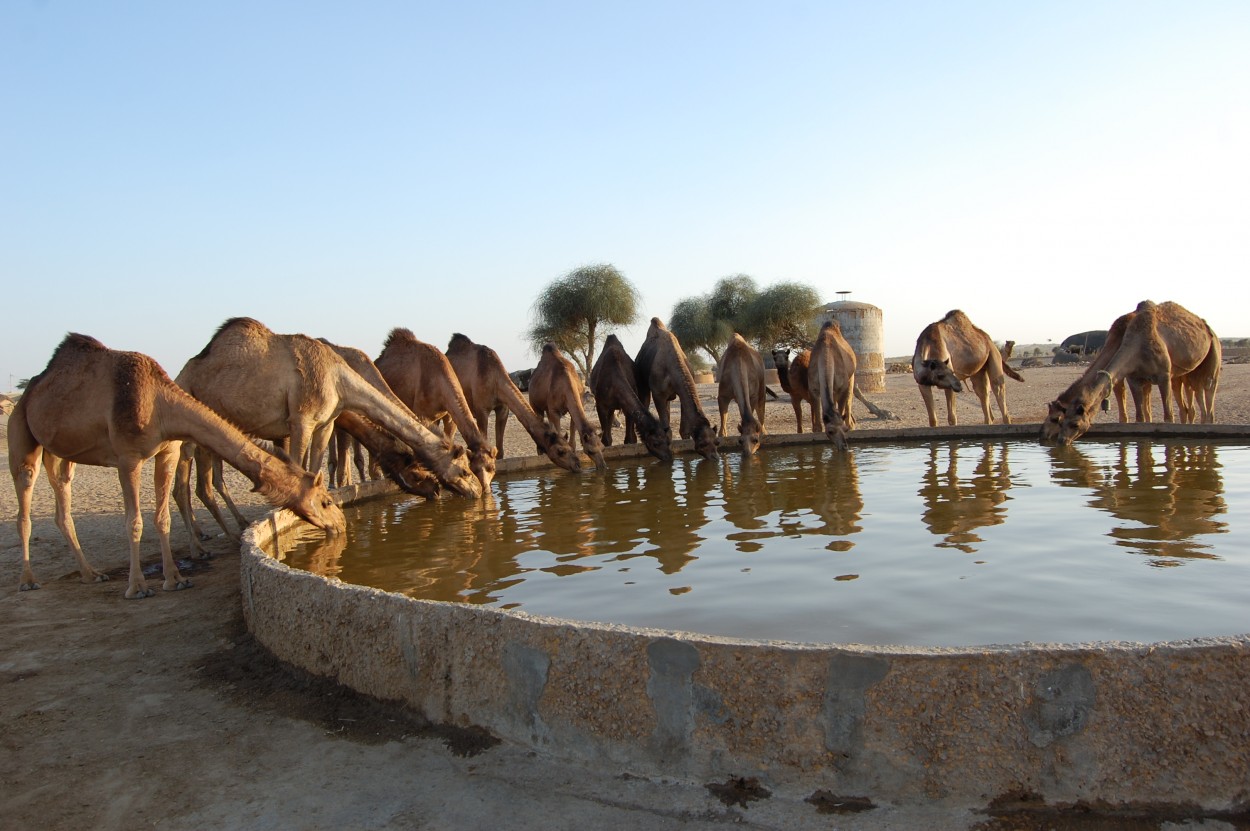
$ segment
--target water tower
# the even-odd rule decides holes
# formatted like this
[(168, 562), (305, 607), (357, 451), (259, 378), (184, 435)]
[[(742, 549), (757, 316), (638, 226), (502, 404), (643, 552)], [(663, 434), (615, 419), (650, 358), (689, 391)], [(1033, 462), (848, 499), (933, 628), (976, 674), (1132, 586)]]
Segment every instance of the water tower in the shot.
[(865, 393), (883, 391), (885, 387), (884, 341), (881, 309), (870, 304), (847, 300), (850, 291), (838, 291), (839, 300), (825, 305), (821, 310), (816, 320), (817, 328), (827, 320), (835, 320), (840, 326), (844, 337), (855, 352), (857, 360), (856, 383), (858, 388)]

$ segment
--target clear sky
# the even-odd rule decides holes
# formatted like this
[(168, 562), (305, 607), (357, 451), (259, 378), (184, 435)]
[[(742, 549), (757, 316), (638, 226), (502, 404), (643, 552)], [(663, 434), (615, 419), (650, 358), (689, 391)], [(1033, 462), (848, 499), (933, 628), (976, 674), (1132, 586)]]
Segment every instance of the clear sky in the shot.
[(510, 370), (535, 364), (523, 337), (540, 288), (581, 264), (611, 262), (641, 291), (643, 324), (619, 333), (632, 352), (652, 315), (666, 319), (678, 299), (707, 292), (720, 277), (747, 272), (762, 286), (792, 280), (882, 308), (886, 356), (910, 354), (920, 328), (958, 306), (999, 341), (1043, 342), (1108, 324), (1143, 298), (1178, 301), (1208, 320), (1221, 337), (1250, 335), (1250, 1), (883, 2), (419, 2), (7, 0), (0, 4), (0, 297), (0, 387), (40, 371), (67, 330), (93, 335), (114, 348), (147, 352), (174, 375), (228, 316), (252, 315), (279, 332), (304, 332), (377, 353), (389, 329), (401, 325), (442, 348), (456, 330), (497, 350)]

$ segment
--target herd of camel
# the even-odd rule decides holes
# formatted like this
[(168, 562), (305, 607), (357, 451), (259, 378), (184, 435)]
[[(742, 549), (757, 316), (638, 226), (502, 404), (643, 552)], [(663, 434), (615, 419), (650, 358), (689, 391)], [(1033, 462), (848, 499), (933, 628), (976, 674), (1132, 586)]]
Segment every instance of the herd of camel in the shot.
[[(333, 484), (349, 482), (348, 451), (354, 445), (368, 449), (373, 464), (410, 493), (434, 498), (444, 489), (473, 498), (490, 489), (509, 414), (515, 414), (541, 453), (566, 471), (581, 470), (576, 441), (596, 467), (602, 467), (618, 411), (624, 419), (626, 444), (641, 441), (651, 456), (672, 460), (671, 401), (680, 402), (679, 434), (703, 457), (715, 460), (731, 406), (738, 406), (741, 449), (750, 455), (761, 445), (766, 391), (764, 358), (740, 335), (734, 334), (721, 361), (718, 393), (719, 431), (704, 412), (686, 356), (674, 335), (655, 317), (637, 354), (632, 359), (615, 336), (610, 334), (584, 385), (570, 360), (548, 343), (530, 379), (527, 401), (493, 350), (455, 333), (444, 353), (401, 327), (391, 331), (378, 357), (301, 334), (277, 334), (251, 318), (231, 318), (173, 380), (145, 354), (111, 350), (89, 335), (68, 334), (42, 373), (32, 379), (8, 419), (8, 457), (17, 495), (23, 564), (20, 590), (39, 588), (30, 564), (31, 498), (41, 461), (55, 494), (57, 526), (74, 552), (83, 582), (106, 580), (81, 551), (71, 514), (71, 486), (76, 464), (115, 467), (122, 486), (130, 548), (128, 599), (151, 596), (140, 566), (139, 474), (144, 461), (154, 459), (155, 514), (166, 591), (189, 587), (173, 559), (169, 536), (171, 491), (196, 550), (203, 551), (190, 503), (191, 470), (196, 472), (196, 493), (229, 535), (239, 536), (224, 520), (213, 493), (220, 494), (241, 526), (246, 523), (223, 485), (223, 463), (238, 469), (271, 504), (290, 509), (319, 529), (341, 534), (347, 523), (320, 470), (328, 451)], [(1151, 386), (1159, 387), (1165, 420), (1173, 421), (1171, 398), (1175, 397), (1181, 421), (1212, 422), (1221, 361), (1220, 342), (1204, 321), (1175, 303), (1143, 302), (1113, 323), (1104, 347), (1082, 376), (1050, 404), (1041, 440), (1068, 444), (1088, 430), (1099, 406), (1114, 394), (1125, 422), (1125, 387), (1133, 394), (1138, 421), (1149, 421)], [(957, 424), (954, 394), (967, 382), (977, 394), (986, 424), (992, 423), (989, 395), (993, 391), (1003, 423), (1009, 423), (1004, 378), (1022, 380), (987, 334), (956, 309), (920, 333), (912, 366), (932, 426), (937, 426), (932, 388), (945, 390), (949, 425)], [(835, 320), (824, 323), (813, 345), (791, 359), (788, 349), (773, 352), (779, 383), (792, 399), (798, 433), (803, 431), (802, 403), (809, 404), (812, 432), (822, 431), (842, 451), (856, 422), (850, 408), (855, 389), (856, 356)], [(588, 420), (583, 401), (594, 400), (600, 430)], [(495, 445), (486, 437), (489, 414), (495, 413)], [(564, 415), (570, 416), (570, 433), (559, 431)]]

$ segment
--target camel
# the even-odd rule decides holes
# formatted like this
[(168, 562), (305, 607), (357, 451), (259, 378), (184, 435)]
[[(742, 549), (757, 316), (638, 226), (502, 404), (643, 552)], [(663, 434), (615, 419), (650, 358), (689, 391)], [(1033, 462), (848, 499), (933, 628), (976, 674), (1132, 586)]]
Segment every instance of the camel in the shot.
[(386, 395), (360, 375), (329, 345), (301, 334), (278, 335), (251, 318), (233, 318), (223, 323), (203, 350), (187, 362), (175, 381), (191, 394), (253, 436), (271, 440), (289, 439), (291, 457), (319, 468), (336, 418), (344, 410), (357, 411), (410, 446), (417, 459), (437, 476), (440, 482), (458, 495), (481, 496), (481, 485), (468, 469), (462, 447), (451, 450), (393, 395)]
[(808, 385), (809, 365), (811, 355), (810, 350), (804, 350), (795, 355), (792, 362), (789, 357), (789, 349), (775, 349), (772, 354), (780, 383), (784, 391), (790, 394), (796, 420), (796, 432), (803, 433), (802, 403), (806, 402), (810, 406), (811, 416), (811, 431), (815, 433), (820, 431), (817, 405)]
[[(504, 454), (504, 440), (508, 412), (514, 413), (535, 442), (538, 452), (546, 454), (554, 464), (571, 472), (581, 472), (580, 461), (566, 440), (559, 433), (533, 410), (509, 375), (495, 351), (486, 346), (477, 344), (461, 333), (455, 333), (450, 340), (446, 355), (460, 383), (471, 413), (482, 433), (486, 432), (489, 413), (495, 413), (495, 442), (500, 459)], [(451, 435), (454, 427), (446, 426), (447, 434)]]
[(29, 554), (31, 498), (41, 456), (56, 498), (56, 523), (76, 556), (83, 583), (108, 579), (89, 563), (79, 543), (71, 513), (71, 487), (77, 463), (117, 468), (130, 532), (129, 582), (124, 597), (133, 599), (151, 596), (140, 564), (141, 517), (138, 504), (139, 478), (143, 462), (154, 458), (155, 524), (160, 539), (164, 590), (176, 590), (192, 586), (180, 573), (173, 558), (169, 538), (169, 496), (182, 440), (193, 441), (209, 448), (239, 469), (272, 504), (287, 507), (314, 525), (336, 534), (346, 530), (345, 516), (324, 487), (322, 478), (260, 450), (240, 431), (175, 385), (156, 361), (141, 353), (114, 351), (89, 336), (71, 333), (58, 346), (45, 370), (31, 381), (7, 422), (9, 463), (18, 499), (18, 529), (24, 560), (19, 590), (39, 589), (31, 567)]
[(846, 433), (856, 425), (850, 406), (854, 395), (856, 360), (855, 353), (842, 335), (840, 326), (836, 321), (830, 320), (824, 323), (811, 350), (808, 379), (810, 389), (816, 401), (825, 433), (839, 451), (848, 450)]
[(484, 493), (488, 490), (495, 475), (497, 451), (491, 445), (471, 413), (465, 394), (448, 358), (433, 345), (419, 340), (408, 328), (396, 327), (389, 333), (382, 350), (374, 363), (395, 394), (420, 418), (432, 424), (439, 421), (450, 422), (461, 433), (468, 448), (469, 467), (481, 484)]
[(1219, 340), (1206, 322), (1178, 304), (1169, 301), (1159, 304), (1146, 300), (1140, 303), (1135, 311), (1117, 320), (1112, 328), (1125, 321), (1119, 345), (1112, 349), (1112, 329), (1103, 352), (1109, 357), (1096, 369), (1092, 368), (1050, 403), (1041, 436), (1043, 441), (1069, 444), (1089, 430), (1099, 405), (1117, 386), (1126, 384), (1133, 396), (1139, 422), (1151, 420), (1150, 399), (1151, 385), (1158, 385), (1166, 423), (1174, 421), (1170, 398), (1175, 395), (1182, 420), (1192, 419), (1195, 405), (1203, 423), (1213, 423), (1215, 400), (1222, 359), (1222, 350)]
[(602, 431), (603, 443), (607, 446), (612, 445), (612, 428), (616, 411), (621, 411), (625, 418), (625, 443), (634, 444), (640, 436), (649, 453), (664, 462), (672, 461), (671, 430), (660, 423), (639, 398), (633, 361), (614, 333), (608, 336), (590, 374), (589, 378)]
[(739, 429), (742, 450), (747, 455), (752, 455), (758, 450), (764, 430), (765, 408), (765, 387), (763, 358), (739, 333), (734, 333), (721, 359), (718, 393), (718, 404), (720, 420), (720, 436), (726, 435), (728, 409), (731, 402), (736, 402), (741, 418)]
[(640, 400), (644, 406), (654, 397), (658, 419), (665, 429), (670, 429), (670, 402), (675, 398), (679, 399), (680, 413), (679, 433), (682, 439), (693, 438), (696, 451), (705, 458), (711, 460), (718, 458), (718, 437), (702, 408), (687, 359), (676, 338), (659, 319), (653, 317), (646, 337), (635, 359), (635, 376)]
[(529, 380), (528, 393), (530, 404), (536, 412), (545, 414), (549, 423), (558, 431), (563, 417), (567, 412), (570, 418), (570, 447), (575, 446), (573, 436), (580, 438), (583, 451), (591, 458), (596, 469), (606, 469), (607, 465), (603, 455), (603, 442), (599, 433), (587, 419), (583, 403), (585, 388), (571, 360), (561, 354), (554, 343), (546, 343), (543, 348), (540, 359)]
[(988, 392), (993, 391), (1003, 423), (1010, 424), (1010, 415), (1007, 408), (1004, 375), (1023, 382), (1023, 377), (1005, 362), (1000, 351), (986, 333), (974, 325), (961, 310), (952, 310), (942, 319), (927, 326), (918, 337), (913, 360), (913, 373), (926, 407), (930, 426), (937, 427), (937, 421), (933, 397), (933, 386), (945, 389), (949, 426), (958, 424), (955, 393), (963, 391), (962, 381), (969, 380), (981, 403), (985, 424), (993, 424)]

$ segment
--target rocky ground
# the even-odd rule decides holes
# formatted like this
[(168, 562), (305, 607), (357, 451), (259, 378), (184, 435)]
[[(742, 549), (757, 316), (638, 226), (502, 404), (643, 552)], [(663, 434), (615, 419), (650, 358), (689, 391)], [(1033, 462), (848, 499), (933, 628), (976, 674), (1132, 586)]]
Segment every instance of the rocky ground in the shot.
[[(90, 558), (114, 577), (110, 583), (80, 585), (72, 555), (54, 525), (51, 491), (42, 480), (36, 489), (32, 559), (43, 589), (19, 594), (20, 557), (12, 489), (0, 489), (0, 631), (0, 701), (5, 723), (0, 738), (0, 829), (246, 828), (253, 829), (438, 828), (442, 829), (707, 828), (729, 825), (763, 828), (1232, 828), (1223, 822), (1171, 824), (1164, 818), (998, 818), (929, 808), (879, 808), (861, 813), (825, 814), (808, 805), (770, 801), (739, 804), (707, 784), (639, 779), (624, 771), (592, 771), (540, 757), (474, 733), (426, 724), (409, 714), (280, 665), (251, 642), (240, 621), (237, 549), (223, 536), (209, 542), (217, 557), (190, 563), (195, 588), (139, 601), (123, 600), (127, 559), (120, 490), (112, 470), (80, 468), (74, 487), (76, 528)], [(1040, 420), (1045, 404), (1081, 372), (1079, 366), (1029, 368), (1025, 383), (1008, 382), (1008, 404), (1017, 422)], [(927, 425), (920, 397), (909, 375), (888, 375), (886, 390), (868, 394), (875, 404), (895, 414), (897, 421), (878, 422), (856, 403), (860, 427)], [(1250, 364), (1226, 364), (1217, 409), (1218, 422), (1250, 425)], [(768, 404), (767, 429), (775, 434), (794, 431), (794, 414), (784, 395)], [(150, 522), (151, 482), (145, 483), (144, 562), (156, 565), (160, 557)], [(506, 442), (508, 455), (532, 455), (533, 445), (512, 420)], [(975, 400), (967, 392), (959, 398), (962, 422), (980, 419)], [(699, 392), (715, 421), (715, 387), (704, 385)], [(185, 558), (188, 542), (175, 520), (174, 551)], [(257, 518), (267, 509), (247, 495), (244, 511)]]

